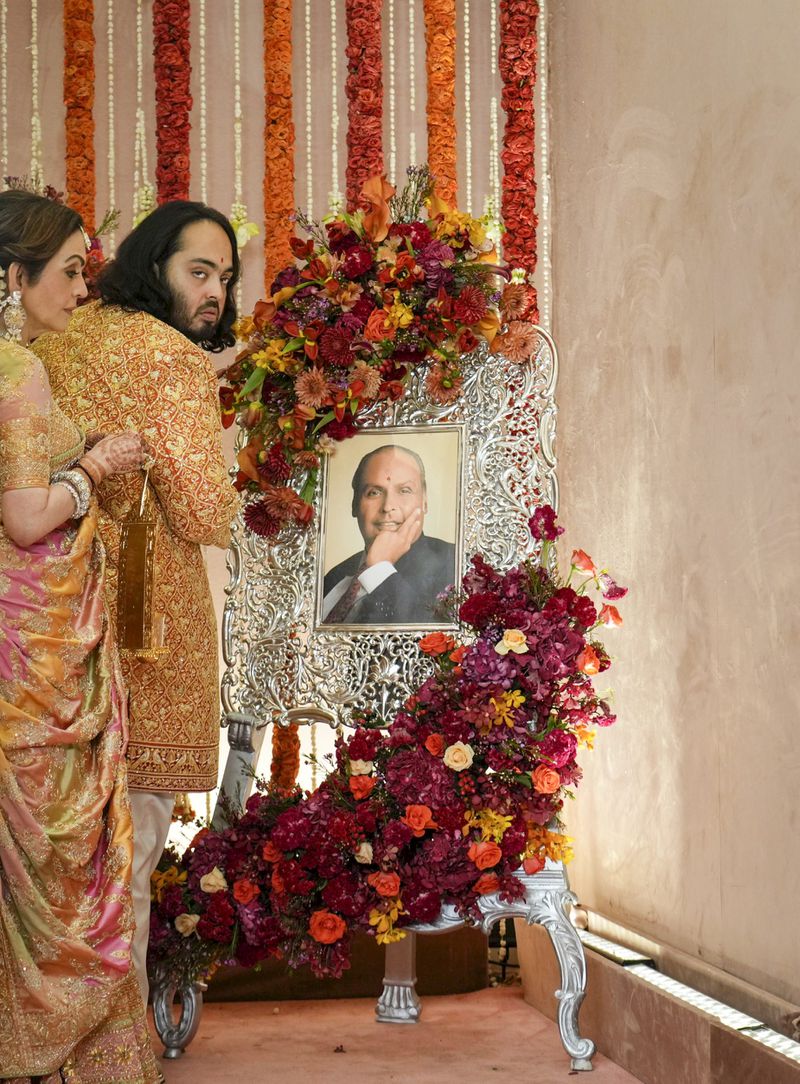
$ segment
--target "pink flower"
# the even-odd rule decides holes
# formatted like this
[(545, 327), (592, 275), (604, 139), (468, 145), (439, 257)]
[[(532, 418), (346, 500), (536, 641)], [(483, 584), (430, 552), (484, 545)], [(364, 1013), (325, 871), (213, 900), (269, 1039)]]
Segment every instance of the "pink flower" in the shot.
[(296, 378), (294, 384), (296, 397), (300, 403), (313, 409), (319, 409), (329, 397), (329, 388), (327, 380), (321, 371), (315, 367), (300, 373)]
[(623, 622), (622, 618), (616, 606), (604, 604), (601, 609), (598, 620), (601, 625), (611, 628), (621, 626)]
[(586, 575), (594, 575), (596, 571), (596, 567), (590, 556), (580, 549), (575, 549), (572, 554), (571, 561), (572, 566), (579, 572)]
[(460, 375), (456, 375), (450, 370), (446, 369), (443, 365), (437, 363), (432, 366), (426, 377), (425, 386), (427, 393), (434, 402), (445, 404), (455, 401), (461, 396), (463, 387), (463, 380)]
[(492, 353), (500, 353), (513, 363), (520, 364), (529, 360), (534, 351), (538, 337), (538, 333), (532, 325), (519, 321), (511, 321), (505, 333), (496, 336), (492, 345)]
[(602, 573), (599, 577), (599, 582), (604, 598), (611, 600), (617, 600), (624, 597), (627, 593), (628, 589), (617, 584), (608, 573)]

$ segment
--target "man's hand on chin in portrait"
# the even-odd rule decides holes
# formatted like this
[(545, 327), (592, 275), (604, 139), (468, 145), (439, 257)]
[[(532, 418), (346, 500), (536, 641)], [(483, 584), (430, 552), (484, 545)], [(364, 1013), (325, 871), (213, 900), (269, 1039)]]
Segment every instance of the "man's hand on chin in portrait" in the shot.
[(400, 522), (389, 519), (374, 523), (377, 532), (367, 551), (366, 566), (370, 567), (384, 561), (394, 565), (406, 554), (422, 534), (423, 515), (421, 509), (417, 508), (409, 514), (407, 518)]

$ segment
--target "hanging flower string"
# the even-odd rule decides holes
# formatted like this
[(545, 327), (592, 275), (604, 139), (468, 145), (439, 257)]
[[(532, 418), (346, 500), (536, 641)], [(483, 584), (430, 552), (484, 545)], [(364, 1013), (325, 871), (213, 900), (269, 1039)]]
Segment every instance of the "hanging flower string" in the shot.
[(369, 177), (382, 175), (384, 171), (382, 137), (382, 59), (381, 40), (382, 0), (346, 0), (347, 47), (346, 52), (348, 70), (346, 89), (348, 108), (348, 126), (347, 139), (348, 155), (346, 181), (348, 210), (355, 211), (360, 193)]
[(190, 54), (190, 0), (153, 0), (153, 45), (155, 84), (157, 162), (156, 179), (159, 204), (174, 199), (188, 199), (190, 179), (190, 125), (189, 116), (192, 105), (190, 86), (191, 71)]
[(132, 219), (135, 228), (155, 207), (155, 189), (148, 179), (148, 164), (147, 145), (143, 99), (143, 0), (136, 0), (136, 115), (134, 137), (134, 182)]
[[(499, 68), (503, 83), (502, 104), (506, 114), (506, 120), (501, 157), (504, 169), (502, 185), (503, 253), (506, 262), (512, 267), (522, 269), (529, 280), (536, 267), (536, 225), (535, 202), (536, 192), (534, 146), (534, 91), (536, 75), (536, 22), (539, 8), (535, 0), (501, 0)], [(538, 323), (538, 308), (535, 303), (529, 314), (529, 319)]]
[(455, 204), (457, 191), (456, 166), (455, 80), (456, 20), (455, 0), (424, 0), (426, 48), (428, 162), (436, 181), (436, 192), (446, 203)]
[(289, 242), (293, 235), (295, 134), (292, 113), (292, 0), (264, 0), (265, 154), (264, 182), (265, 256), (265, 289), (270, 293), (273, 280), (278, 271), (293, 258)]
[(65, 125), (66, 185), (69, 203), (81, 216), (90, 235), (94, 230), (96, 190), (93, 111), (95, 80), (94, 59), (93, 0), (64, 0), (63, 15), (64, 51), (63, 93), (66, 110)]
[[(243, 197), (242, 162), (242, 146), (243, 120), (241, 102), (241, 43), (240, 0), (234, 0), (233, 7), (234, 34), (234, 201), (231, 208), (230, 221), (236, 234), (239, 251), (243, 249), (251, 238), (258, 235), (259, 229), (257, 225), (249, 220), (248, 212)], [(241, 309), (241, 282), (240, 280), (237, 297), (237, 305)]]

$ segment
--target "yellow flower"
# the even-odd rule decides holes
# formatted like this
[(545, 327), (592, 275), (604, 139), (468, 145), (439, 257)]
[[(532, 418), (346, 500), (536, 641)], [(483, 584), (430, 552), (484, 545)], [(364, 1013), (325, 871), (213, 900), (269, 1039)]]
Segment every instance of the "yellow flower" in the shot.
[(506, 655), (510, 652), (521, 654), (528, 652), (528, 643), (525, 635), (521, 630), (515, 629), (505, 629), (502, 640), (494, 645), (495, 652), (501, 655)]
[(574, 855), (571, 845), (573, 839), (558, 832), (552, 832), (545, 827), (533, 825), (528, 829), (528, 843), (526, 849), (526, 856), (536, 854), (543, 846), (547, 857), (554, 861), (566, 863), (570, 862)]
[(495, 711), (495, 717), (492, 725), (505, 725), (513, 728), (515, 721), (512, 713), (526, 702), (524, 696), (519, 690), (510, 690), (502, 693), (497, 698), (491, 697), (490, 702)]
[(581, 726), (581, 727), (576, 728), (576, 738), (577, 736), (579, 746), (584, 746), (591, 751), (594, 747), (594, 742), (596, 734), (596, 730)]
[(370, 912), (369, 923), (376, 928), (376, 941), (380, 944), (390, 944), (403, 939), (406, 934), (405, 930), (398, 930), (394, 928), (399, 916), (404, 910), (401, 899), (397, 898), (382, 909), (374, 909)]
[(286, 371), (288, 358), (282, 351), (286, 340), (278, 339), (272, 339), (267, 342), (263, 348), (252, 355), (251, 360), (257, 367), (280, 372)]
[(393, 303), (391, 307), (386, 313), (386, 320), (391, 327), (398, 328), (406, 328), (413, 322), (413, 310), (397, 299)]
[(178, 868), (174, 865), (163, 871), (156, 870), (151, 876), (151, 898), (160, 901), (163, 891), (168, 887), (172, 885), (185, 883), (187, 879), (187, 875), (186, 871), (178, 872)]
[(513, 822), (514, 818), (508, 815), (502, 815), (490, 809), (483, 809), (476, 813), (472, 812), (466, 814), (466, 822), (461, 832), (466, 836), (474, 827), (481, 832), (481, 841), (492, 841), (499, 844), (507, 830)]

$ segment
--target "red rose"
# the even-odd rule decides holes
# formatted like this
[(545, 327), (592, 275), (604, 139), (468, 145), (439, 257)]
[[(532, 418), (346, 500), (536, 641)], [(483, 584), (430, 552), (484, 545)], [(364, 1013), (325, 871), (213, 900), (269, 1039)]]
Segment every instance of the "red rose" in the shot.
[(309, 923), (308, 930), (314, 940), (322, 944), (332, 944), (341, 939), (346, 930), (346, 923), (342, 918), (326, 909), (322, 909), (312, 913)]

